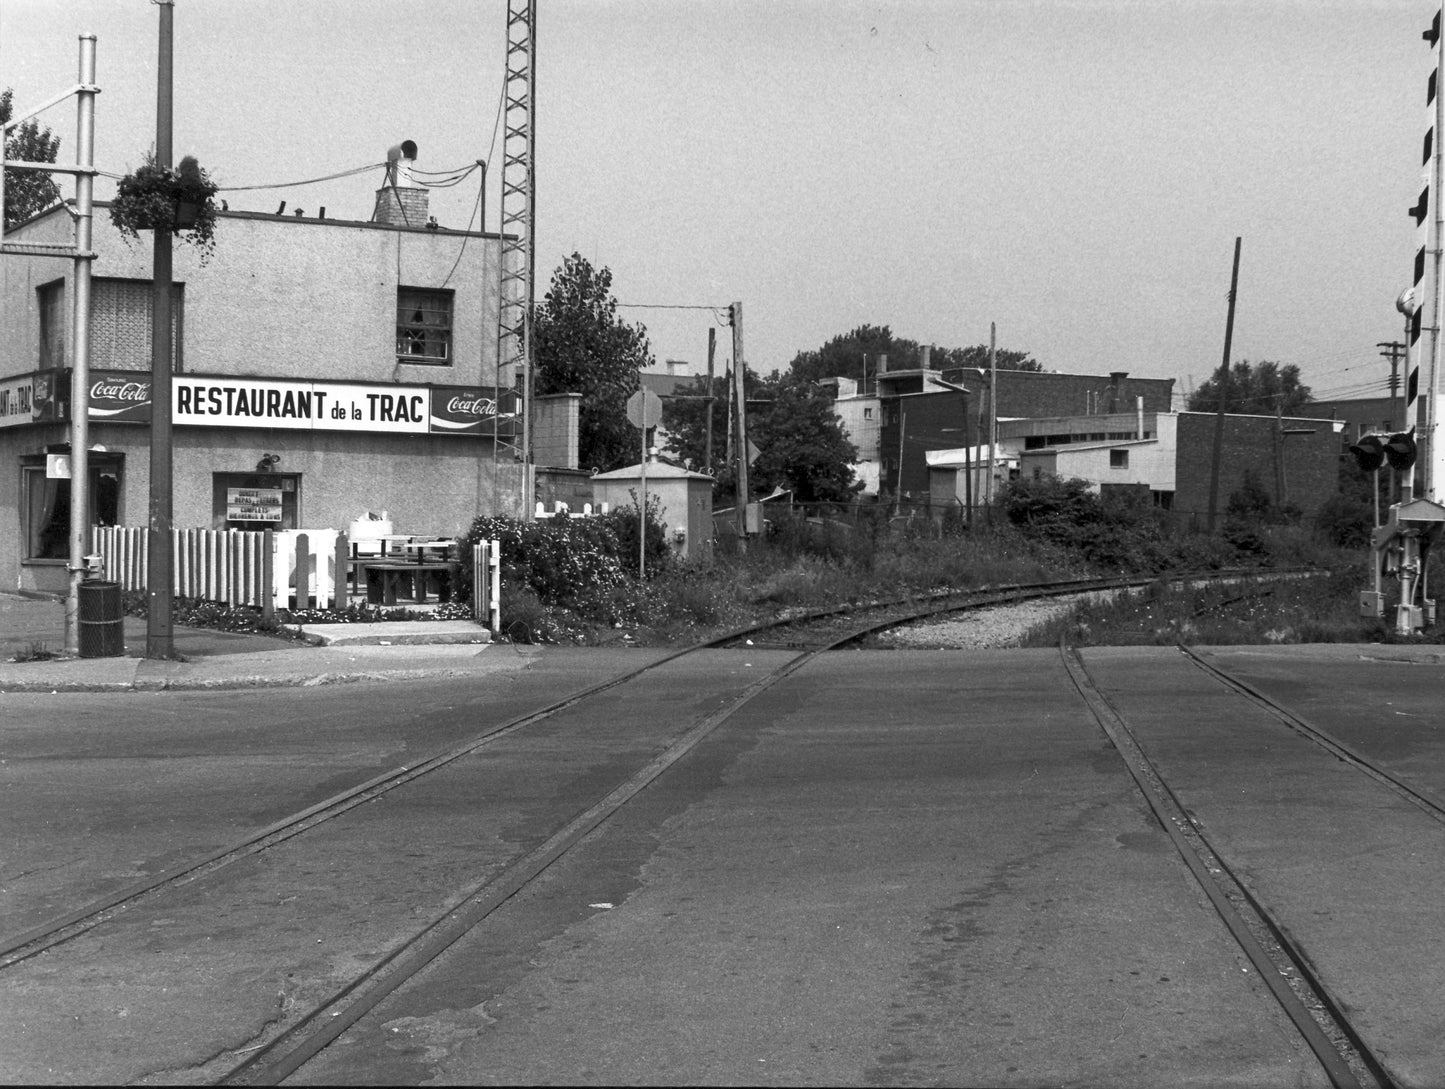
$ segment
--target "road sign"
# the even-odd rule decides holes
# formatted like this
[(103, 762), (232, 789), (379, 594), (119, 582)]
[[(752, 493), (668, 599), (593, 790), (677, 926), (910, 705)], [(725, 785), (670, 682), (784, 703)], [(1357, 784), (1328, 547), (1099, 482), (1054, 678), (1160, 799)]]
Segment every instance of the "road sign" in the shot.
[(660, 421), (662, 413), (662, 401), (658, 395), (649, 390), (639, 389), (628, 399), (626, 407), (627, 418), (634, 427), (644, 429), (656, 426)]

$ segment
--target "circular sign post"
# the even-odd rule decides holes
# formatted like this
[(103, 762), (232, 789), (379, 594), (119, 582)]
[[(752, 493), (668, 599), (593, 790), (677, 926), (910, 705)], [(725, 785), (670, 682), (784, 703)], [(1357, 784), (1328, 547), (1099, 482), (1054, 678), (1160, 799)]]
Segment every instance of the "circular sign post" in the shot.
[(646, 474), (648, 430), (659, 423), (662, 415), (662, 402), (658, 395), (644, 388), (640, 388), (629, 397), (626, 407), (627, 417), (630, 423), (641, 430), (641, 459), (640, 463), (641, 489), (639, 524), (639, 579), (645, 578), (646, 522), (647, 499)]

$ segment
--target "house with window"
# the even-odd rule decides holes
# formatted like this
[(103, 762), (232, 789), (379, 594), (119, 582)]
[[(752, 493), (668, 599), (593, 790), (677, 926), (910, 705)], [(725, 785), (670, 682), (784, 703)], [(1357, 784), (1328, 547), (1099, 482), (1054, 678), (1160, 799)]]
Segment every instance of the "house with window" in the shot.
[[(203, 265), (191, 246), (175, 244), (172, 300), (173, 523), (178, 528), (346, 528), (354, 519), (385, 512), (398, 533), (462, 533), (479, 513), (518, 514), (523, 493), (515, 375), (498, 372), (501, 236), (441, 227), (427, 213), (427, 192), (404, 175), (379, 189), (370, 218), (328, 219), (325, 209), (280, 214), (218, 210), (214, 252)], [(68, 447), (73, 358), (73, 263), (67, 257), (6, 253), (0, 264), (0, 585), (29, 591), (64, 592), (69, 513)], [(94, 221), (88, 398), (92, 524), (148, 525), (152, 284), (150, 238), (128, 245), (98, 201)], [(576, 469), (575, 396), (537, 404), (539, 462)], [(73, 210), (62, 205), (8, 231), (9, 243), (69, 245)]]

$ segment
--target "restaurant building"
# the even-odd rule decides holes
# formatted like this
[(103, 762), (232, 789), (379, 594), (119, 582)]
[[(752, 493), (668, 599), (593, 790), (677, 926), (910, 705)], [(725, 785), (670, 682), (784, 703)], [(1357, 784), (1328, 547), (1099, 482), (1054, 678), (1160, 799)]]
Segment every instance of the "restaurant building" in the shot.
[[(354, 520), (384, 512), (399, 533), (460, 534), (479, 513), (519, 514), (523, 487), (514, 375), (498, 373), (499, 235), (443, 228), (427, 215), (425, 188), (389, 185), (379, 191), (371, 220), (341, 220), (297, 209), (288, 214), (218, 210), (214, 252), (204, 264), (190, 245), (175, 244), (172, 318), (173, 526), (221, 529), (344, 529)], [(26, 591), (65, 592), (69, 514), (68, 444), (71, 395), (73, 261), (8, 253), (0, 262), (0, 586)], [(152, 284), (150, 235), (128, 245), (97, 201), (93, 245), (89, 411), (91, 524), (148, 525)], [(60, 205), (7, 232), (7, 242), (62, 246), (72, 243), (72, 210)], [(575, 440), (571, 450), (537, 450), (543, 463), (576, 468)], [(576, 399), (554, 399), (541, 411), (576, 412)], [(576, 429), (550, 419), (540, 432), (565, 436)]]

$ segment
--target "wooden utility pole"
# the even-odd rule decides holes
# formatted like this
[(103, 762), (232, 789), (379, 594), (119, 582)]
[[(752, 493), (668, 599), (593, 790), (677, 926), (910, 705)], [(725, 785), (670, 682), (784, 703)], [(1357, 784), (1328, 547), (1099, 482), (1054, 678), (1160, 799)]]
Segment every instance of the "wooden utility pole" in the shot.
[(1399, 377), (1399, 363), (1406, 355), (1406, 344), (1398, 341), (1378, 342), (1376, 346), (1385, 350), (1378, 354), (1390, 361), (1391, 373), (1389, 381), (1391, 426), (1392, 430), (1402, 425), (1396, 414), (1398, 393), (1400, 388)]
[(989, 375), (989, 466), (987, 484), (988, 516), (991, 523), (991, 508), (994, 495), (993, 481), (996, 470), (997, 451), (996, 366), (996, 323), (990, 322)]
[[(149, 548), (147, 571), (147, 659), (173, 659), (173, 584), (174, 562), (172, 535), (173, 513), (172, 398), (172, 286), (173, 273), (171, 232), (159, 227), (153, 231), (153, 279), (150, 446), (149, 457), (150, 489)], [(155, 166), (168, 169), (172, 166), (173, 58), (173, 0), (155, 0), (159, 9), (158, 85)]]
[(715, 398), (714, 393), (714, 365), (716, 342), (716, 327), (709, 327), (708, 332), (707, 365), (707, 393), (705, 405), (706, 412), (704, 472), (712, 476), (713, 450), (713, 410)]
[(736, 477), (737, 491), (736, 517), (740, 543), (745, 542), (747, 537), (747, 505), (749, 497), (748, 472), (748, 447), (746, 425), (745, 367), (742, 303), (738, 301), (732, 304), (734, 395), (736, 417), (736, 439), (734, 444), (737, 473)]
[(1231, 283), (1228, 299), (1227, 318), (1223, 357), (1219, 374), (1218, 393), (1218, 408), (1211, 468), (1207, 528), (1210, 533), (1215, 532), (1218, 503), (1218, 496), (1228, 388), (1233, 325), (1234, 321), (1242, 238), (1237, 236), (1235, 242)]

